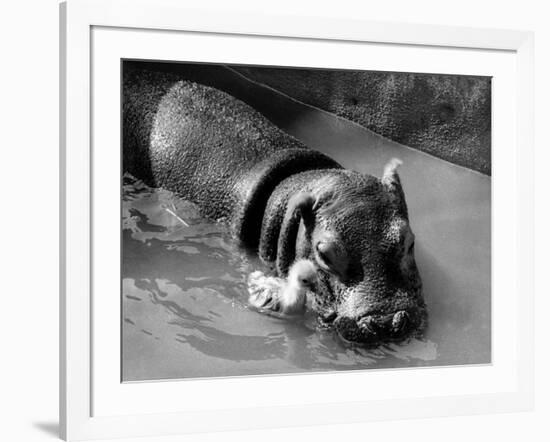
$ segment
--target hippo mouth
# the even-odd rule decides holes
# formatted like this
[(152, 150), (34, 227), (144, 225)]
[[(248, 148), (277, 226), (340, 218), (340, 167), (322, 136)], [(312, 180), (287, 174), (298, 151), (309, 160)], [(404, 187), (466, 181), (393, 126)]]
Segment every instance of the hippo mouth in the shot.
[(411, 314), (403, 310), (394, 313), (383, 315), (367, 315), (359, 318), (341, 317), (335, 318), (334, 327), (339, 337), (343, 340), (349, 343), (359, 343), (367, 345), (377, 345), (386, 342), (402, 341), (411, 336), (411, 333), (417, 329), (417, 325), (413, 319)]
[(357, 344), (372, 347), (391, 342), (401, 342), (413, 337), (418, 336), (424, 331), (427, 320), (427, 313), (424, 307), (415, 307), (408, 310), (401, 310), (391, 313), (370, 313), (352, 317), (339, 314), (331, 308), (317, 312), (320, 325), (325, 328), (334, 330), (339, 339), (348, 344)]

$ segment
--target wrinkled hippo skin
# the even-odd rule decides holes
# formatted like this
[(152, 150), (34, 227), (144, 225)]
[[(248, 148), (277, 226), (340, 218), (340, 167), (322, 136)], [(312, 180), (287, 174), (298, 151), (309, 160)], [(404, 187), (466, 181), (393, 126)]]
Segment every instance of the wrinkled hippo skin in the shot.
[(491, 175), (491, 77), (439, 75), (387, 72), (269, 68), (236, 66), (234, 69), (249, 78), (269, 86), (295, 99), (351, 120), (385, 137), (451, 162)]
[(241, 246), (258, 251), (263, 261), (273, 264), (278, 274), (284, 277), (295, 258), (305, 258), (316, 262), (320, 281), (316, 304), (320, 320), (333, 327), (344, 340), (357, 343), (374, 344), (390, 340), (401, 340), (421, 333), (426, 325), (426, 309), (422, 294), (421, 282), (414, 258), (414, 235), (410, 229), (405, 198), (395, 164), (388, 165), (381, 179), (344, 169), (332, 159), (308, 147), (279, 129), (248, 105), (217, 89), (182, 80), (174, 73), (153, 71), (132, 66), (123, 68), (123, 151), (124, 169), (153, 186), (166, 188), (196, 203), (206, 217), (227, 222), (234, 237)]

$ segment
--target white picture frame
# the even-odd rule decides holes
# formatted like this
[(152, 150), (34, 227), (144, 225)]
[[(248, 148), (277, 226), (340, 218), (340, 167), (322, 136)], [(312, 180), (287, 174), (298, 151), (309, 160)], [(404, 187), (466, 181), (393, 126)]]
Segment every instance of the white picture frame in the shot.
[[(60, 426), (63, 439), (71, 440), (141, 436), (158, 436), (178, 433), (358, 422), (372, 420), (528, 410), (533, 405), (533, 153), (533, 35), (529, 32), (492, 30), (306, 17), (242, 14), (186, 8), (174, 0), (70, 0), (60, 5), (61, 43), (60, 218), (61, 222), (60, 329)], [(147, 32), (161, 33), (171, 39), (180, 34), (217, 38), (283, 40), (289, 45), (307, 42), (323, 42), (334, 45), (370, 45), (407, 47), (407, 51), (482, 51), (507, 54), (511, 81), (510, 93), (501, 89), (494, 92), (513, 102), (510, 114), (516, 135), (505, 158), (494, 157), (493, 186), (510, 200), (505, 224), (496, 204), (493, 215), (493, 242), (498, 245), (499, 238), (508, 237), (507, 249), (512, 248), (509, 272), (498, 266), (493, 268), (493, 282), (506, 279), (508, 273), (515, 275), (510, 284), (493, 285), (493, 300), (497, 289), (507, 314), (494, 309), (494, 334), (500, 334), (506, 328), (511, 349), (507, 358), (498, 358), (488, 367), (455, 367), (405, 370), (393, 373), (375, 371), (348, 373), (338, 378), (339, 383), (372, 382), (383, 386), (392, 375), (401, 393), (376, 396), (374, 385), (369, 395), (358, 400), (344, 394), (314, 395), (318, 382), (334, 382), (334, 374), (221, 379), (190, 382), (143, 383), (132, 387), (113, 384), (108, 358), (97, 346), (102, 340), (95, 322), (110, 314), (94, 296), (93, 264), (96, 238), (92, 237), (95, 210), (99, 209), (94, 195), (101, 192), (96, 175), (98, 166), (93, 159), (93, 57), (95, 48), (94, 32), (98, 30), (123, 30), (147, 36)], [(217, 391), (226, 399), (213, 406), (211, 401), (198, 400), (203, 396), (208, 398)], [(153, 44), (149, 56), (173, 60)], [(432, 395), (423, 386), (428, 383), (450, 391)], [(252, 393), (260, 387), (265, 393), (265, 398), (255, 400)], [(287, 391), (306, 391), (310, 393), (275, 395), (283, 388)], [(119, 361), (112, 360), (112, 372), (118, 376)], [(182, 401), (176, 390), (194, 399)], [(470, 385), (471, 391), (463, 390), (461, 381)], [(138, 403), (140, 398), (149, 403), (149, 407)], [(163, 398), (163, 408), (154, 407)], [(144, 43), (139, 51), (146, 51), (148, 45)], [(110, 174), (105, 165), (102, 174)], [(106, 328), (103, 336), (113, 333)]]

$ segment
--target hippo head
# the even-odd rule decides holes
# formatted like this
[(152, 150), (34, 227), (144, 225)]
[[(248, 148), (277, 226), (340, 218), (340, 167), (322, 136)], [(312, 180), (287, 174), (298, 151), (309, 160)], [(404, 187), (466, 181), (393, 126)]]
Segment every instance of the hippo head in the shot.
[(414, 255), (415, 237), (409, 225), (407, 206), (399, 177), (396, 170), (400, 162), (393, 159), (386, 167), (381, 179), (351, 171), (341, 170), (320, 180), (307, 191), (296, 195), (296, 200), (303, 224), (297, 237), (296, 253), (315, 261), (319, 269), (321, 284), (318, 306), (321, 320), (332, 325), (344, 341), (368, 344), (378, 344), (382, 342), (399, 340), (419, 334), (426, 325), (426, 309), (422, 294), (422, 286)]

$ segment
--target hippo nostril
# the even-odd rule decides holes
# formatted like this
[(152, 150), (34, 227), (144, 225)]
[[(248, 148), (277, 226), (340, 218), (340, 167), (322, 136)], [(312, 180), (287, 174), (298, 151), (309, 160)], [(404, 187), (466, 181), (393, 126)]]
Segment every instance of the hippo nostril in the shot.
[(334, 322), (337, 316), (337, 312), (334, 310), (330, 309), (325, 311), (321, 312), (319, 316), (322, 322), (326, 324)]
[(346, 340), (366, 344), (378, 344), (386, 341), (401, 340), (410, 331), (414, 324), (409, 312), (402, 310), (395, 313), (383, 314), (372, 314), (364, 316), (360, 318), (340, 317), (336, 318), (335, 322), (336, 328), (340, 336)]
[(358, 327), (356, 322), (351, 318), (347, 317), (339, 317), (335, 320), (334, 324), (339, 336), (345, 340), (351, 342), (359, 342), (360, 331)]
[(392, 331), (397, 334), (402, 332), (405, 331), (410, 321), (410, 320), (409, 316), (407, 312), (402, 310), (395, 313), (393, 317), (391, 327), (392, 325)]

